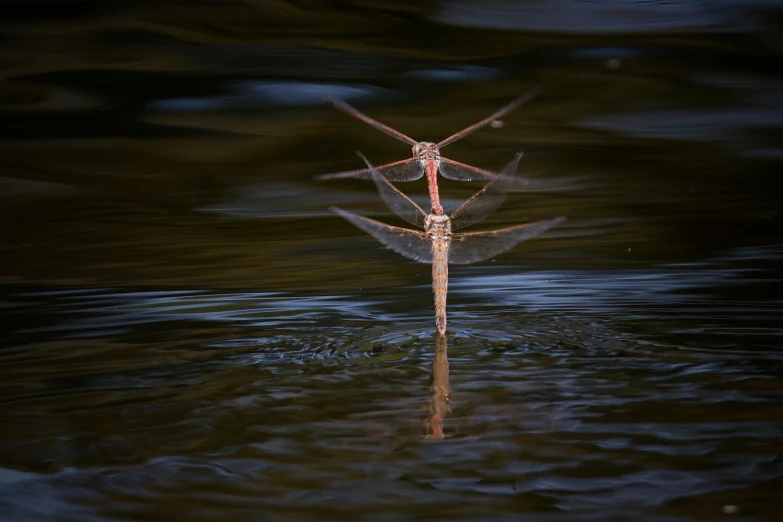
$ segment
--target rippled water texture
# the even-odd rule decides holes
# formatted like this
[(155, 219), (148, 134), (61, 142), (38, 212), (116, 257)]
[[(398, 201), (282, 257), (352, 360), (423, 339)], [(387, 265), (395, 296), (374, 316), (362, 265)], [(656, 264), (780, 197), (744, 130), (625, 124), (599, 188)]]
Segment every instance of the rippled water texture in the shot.
[[(725, 0), (711, 2), (580, 0), (393, 2), (180, 1), (19, 1), (0, 4), (0, 421), (0, 522), (402, 520), (778, 521), (783, 478), (783, 244), (780, 189), (783, 127), (782, 2)], [(565, 215), (569, 221), (487, 262), (450, 268), (448, 337), (435, 336), (430, 268), (402, 258), (327, 210), (334, 205), (400, 226), (368, 181), (315, 181), (318, 174), (362, 167), (356, 149), (378, 164), (407, 157), (411, 148), (323, 104), (323, 96), (338, 96), (416, 139), (439, 141), (535, 86), (542, 92), (527, 105), (443, 151), (454, 160), (496, 170), (524, 149), (520, 174), (535, 180), (529, 190), (514, 192), (492, 217), (468, 230), (486, 230)], [(449, 211), (482, 185), (442, 180), (441, 195)], [(427, 202), (424, 180), (398, 185), (421, 205)]]

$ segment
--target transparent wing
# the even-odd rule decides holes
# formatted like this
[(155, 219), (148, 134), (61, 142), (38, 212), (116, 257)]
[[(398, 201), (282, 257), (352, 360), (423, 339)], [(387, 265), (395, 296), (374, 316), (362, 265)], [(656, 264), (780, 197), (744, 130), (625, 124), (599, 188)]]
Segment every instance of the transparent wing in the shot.
[(488, 181), (497, 177), (496, 173), (452, 160), (448, 158), (441, 156), (440, 168), (439, 169), (442, 176), (448, 179), (460, 181), (472, 181), (481, 180)]
[[(424, 170), (423, 166), (419, 160), (415, 158), (411, 158), (386, 164), (376, 167), (387, 179), (398, 182), (413, 181), (421, 178), (424, 174)], [(368, 168), (354, 170), (320, 175), (314, 179), (324, 180), (349, 178), (372, 179), (371, 170)]]
[(424, 174), (424, 166), (423, 162), (416, 158), (412, 158), (403, 162), (397, 162), (393, 164), (388, 164), (383, 168), (376, 168), (380, 173), (390, 181), (401, 182), (413, 181), (422, 178)]
[(497, 119), (514, 110), (537, 95), (540, 90), (537, 86), (487, 117), (443, 140), (437, 144), (440, 149), (464, 137), (489, 124)]
[(414, 145), (418, 142), (406, 135), (392, 128), (373, 119), (340, 99), (327, 97), (326, 101), (336, 108), (364, 122), (369, 124), (379, 130), (392, 137), (410, 145)]
[(418, 227), (424, 228), (426, 213), (413, 201), (395, 187), (375, 169), (362, 153), (357, 151), (357, 155), (366, 163), (374, 181), (383, 200), (392, 211), (404, 220)]
[(479, 262), (491, 258), (504, 252), (523, 241), (537, 236), (556, 225), (565, 221), (566, 217), (559, 217), (553, 219), (515, 226), (493, 231), (469, 233), (452, 234), (448, 258), (450, 264), (469, 264)]
[(521, 188), (531, 184), (530, 180), (513, 175), (516, 169), (508, 174), (500, 174), (466, 164), (441, 156), (441, 160), (439, 169), (442, 176), (448, 179), (459, 181), (473, 181), (480, 180), (487, 181), (495, 179), (499, 177), (505, 177), (510, 184), (510, 188)]
[(450, 215), (452, 230), (456, 230), (477, 222), (485, 218), (501, 205), (505, 199), (511, 185), (507, 178), (516, 172), (522, 153), (516, 153), (514, 158), (503, 171), (503, 175), (492, 180), (480, 191), (475, 194)]
[(334, 207), (330, 207), (333, 211), (359, 228), (371, 235), (387, 247), (408, 258), (423, 263), (432, 263), (432, 248), (430, 240), (425, 233), (392, 226)]

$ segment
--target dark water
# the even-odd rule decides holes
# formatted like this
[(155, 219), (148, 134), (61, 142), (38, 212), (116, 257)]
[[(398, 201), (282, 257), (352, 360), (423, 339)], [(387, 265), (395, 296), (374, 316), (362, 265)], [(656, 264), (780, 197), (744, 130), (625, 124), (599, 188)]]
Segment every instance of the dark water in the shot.
[[(778, 521), (783, 475), (783, 331), (781, 173), (783, 122), (783, 1), (564, 1), (558, 0), (469, 2), (103, 1), (4, 2), (0, 7), (0, 319), (0, 420), (0, 521), (517, 520)], [(397, 224), (368, 181), (314, 181), (316, 174), (360, 167), (355, 148), (377, 163), (405, 158), (410, 148), (320, 103), (324, 95), (340, 96), (415, 138), (439, 140), (496, 109), (536, 84), (543, 93), (516, 113), (443, 151), (457, 160), (496, 170), (524, 149), (521, 173), (538, 181), (532, 190), (513, 194), (477, 231), (565, 215), (568, 222), (490, 262), (451, 268), (448, 345), (435, 339), (429, 266), (407, 262), (327, 210), (334, 204)], [(440, 191), (451, 209), (481, 185), (444, 181)], [(424, 202), (424, 181), (399, 186)]]

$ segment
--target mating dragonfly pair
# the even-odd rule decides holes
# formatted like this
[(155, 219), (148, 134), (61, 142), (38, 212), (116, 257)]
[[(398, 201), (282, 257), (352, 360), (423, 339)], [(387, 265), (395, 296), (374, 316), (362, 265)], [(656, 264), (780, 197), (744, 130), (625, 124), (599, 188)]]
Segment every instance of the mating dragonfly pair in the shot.
[[(526, 180), (515, 176), (522, 153), (517, 155), (501, 173), (495, 173), (452, 160), (440, 155), (440, 149), (495, 121), (532, 98), (538, 92), (534, 90), (521, 96), (489, 116), (438, 143), (420, 142), (371, 118), (343, 101), (335, 99), (328, 100), (333, 106), (393, 137), (412, 146), (413, 157), (375, 167), (359, 152), (367, 167), (363, 169), (322, 175), (317, 179), (368, 178), (374, 181), (383, 200), (392, 211), (408, 223), (421, 228), (423, 232), (388, 225), (336, 207), (332, 210), (401, 255), (419, 262), (432, 264), (433, 290), (435, 298), (436, 328), (441, 335), (446, 332), (446, 303), (448, 276), (448, 264), (469, 264), (489, 259), (510, 249), (521, 241), (535, 237), (566, 219), (562, 217), (485, 232), (457, 233), (452, 232), (484, 219), (500, 205), (511, 188), (527, 185)], [(440, 203), (437, 181), (438, 171), (445, 178), (462, 181), (484, 180), (488, 182), (483, 189), (474, 195), (448, 216)], [(431, 206), (429, 214), (389, 182), (401, 182), (417, 180), (426, 175)]]

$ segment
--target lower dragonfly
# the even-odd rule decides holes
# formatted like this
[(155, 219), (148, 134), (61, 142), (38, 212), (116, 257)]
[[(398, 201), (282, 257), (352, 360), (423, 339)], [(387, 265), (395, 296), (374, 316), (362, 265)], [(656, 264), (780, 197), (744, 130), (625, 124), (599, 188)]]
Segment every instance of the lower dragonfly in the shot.
[(567, 219), (562, 217), (485, 232), (457, 233), (452, 232), (484, 219), (500, 205), (505, 198), (509, 188), (509, 183), (504, 176), (512, 175), (516, 169), (522, 154), (517, 154), (514, 159), (503, 171), (503, 176), (498, 176), (464, 203), (449, 216), (445, 214), (426, 213), (413, 201), (395, 187), (384, 177), (359, 153), (360, 157), (365, 161), (382, 198), (389, 208), (402, 219), (425, 230), (423, 232), (393, 226), (335, 207), (331, 210), (374, 237), (388, 248), (415, 261), (432, 264), (433, 289), (435, 301), (436, 329), (441, 334), (446, 332), (446, 304), (448, 277), (448, 264), (471, 264), (491, 258), (508, 250), (520, 242), (537, 236)]
[[(412, 158), (381, 165), (376, 168), (390, 181), (401, 182), (417, 180), (426, 174), (433, 215), (443, 215), (443, 208), (440, 203), (437, 176), (438, 171), (446, 178), (459, 181), (488, 180), (495, 179), (498, 174), (440, 156), (440, 148), (455, 142), (483, 127), (490, 124), (533, 98), (538, 92), (538, 88), (534, 88), (506, 105), (489, 116), (463, 129), (438, 143), (420, 142), (366, 115), (342, 100), (331, 98), (326, 99), (332, 106), (372, 126), (390, 136), (412, 146)], [(366, 178), (371, 177), (371, 168), (320, 175), (315, 179)], [(530, 181), (515, 176), (513, 180), (517, 187), (527, 185)]]

